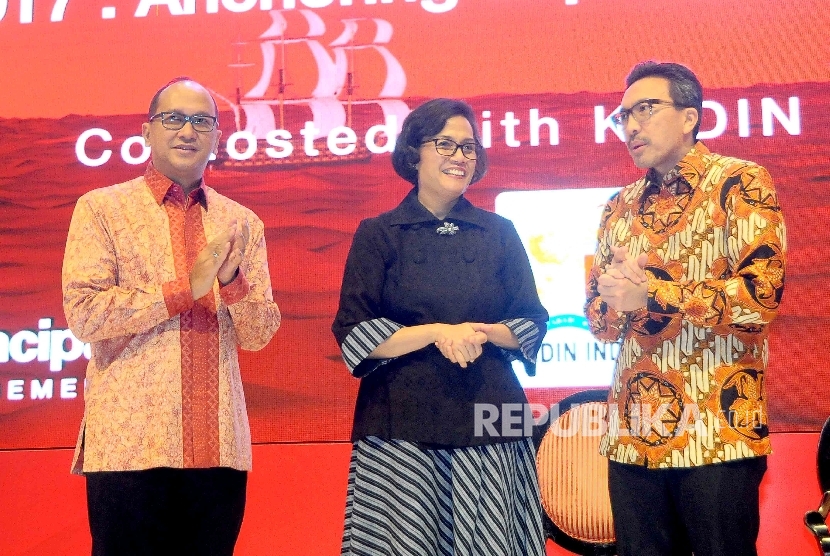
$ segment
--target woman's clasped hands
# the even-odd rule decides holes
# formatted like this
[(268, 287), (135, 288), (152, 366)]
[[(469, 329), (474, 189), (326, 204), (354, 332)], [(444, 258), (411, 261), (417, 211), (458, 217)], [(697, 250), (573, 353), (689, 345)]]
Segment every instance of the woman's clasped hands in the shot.
[(463, 368), (467, 368), (468, 364), (473, 362), (482, 354), (482, 345), (488, 341), (488, 336), (477, 323), (462, 323), (455, 325), (442, 325), (439, 331), (439, 335), (434, 344), (446, 358)]

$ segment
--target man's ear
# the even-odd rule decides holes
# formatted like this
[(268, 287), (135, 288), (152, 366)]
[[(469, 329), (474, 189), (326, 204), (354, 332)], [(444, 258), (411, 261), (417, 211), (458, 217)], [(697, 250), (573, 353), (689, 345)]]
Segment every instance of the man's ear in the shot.
[(145, 146), (149, 147), (151, 145), (149, 144), (150, 138), (150, 123), (145, 121), (142, 125), (142, 136), (144, 140), (145, 144)]
[(688, 107), (684, 109), (684, 133), (690, 133), (693, 131), (699, 120), (699, 116), (697, 110), (694, 108)]
[(219, 149), (219, 145), (222, 134), (222, 130), (217, 130), (217, 136), (216, 134), (215, 144), (212, 152), (214, 156), (218, 156)]

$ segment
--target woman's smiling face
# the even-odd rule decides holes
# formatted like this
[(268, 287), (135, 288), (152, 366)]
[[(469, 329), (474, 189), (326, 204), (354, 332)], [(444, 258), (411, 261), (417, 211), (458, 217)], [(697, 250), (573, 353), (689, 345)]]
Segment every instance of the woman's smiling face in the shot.
[(464, 116), (458, 115), (448, 119), (443, 129), (433, 137), (428, 138), (420, 147), (420, 161), (417, 166), (418, 170), (418, 194), (420, 199), (427, 199), (440, 203), (452, 202), (463, 194), (472, 180), (476, 165), (476, 161), (465, 158), (459, 147), (452, 156), (441, 155), (437, 152), (435, 142), (430, 139), (449, 139), (460, 145), (475, 143), (473, 129), (469, 121)]

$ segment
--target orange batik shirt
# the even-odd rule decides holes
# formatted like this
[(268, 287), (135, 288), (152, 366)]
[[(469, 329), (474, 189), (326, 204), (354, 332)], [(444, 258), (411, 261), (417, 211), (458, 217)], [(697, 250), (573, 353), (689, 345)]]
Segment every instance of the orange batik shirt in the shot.
[[(622, 189), (605, 206), (598, 235), (598, 248), (588, 280), (585, 312), (594, 335), (603, 342), (622, 342), (609, 395), (608, 429), (602, 439), (600, 451), (614, 461), (656, 468), (683, 468), (768, 454), (770, 450), (765, 379), (768, 356), (768, 325), (777, 313), (784, 287), (785, 265), (785, 226), (769, 172), (757, 164), (711, 153), (699, 142), (662, 181), (651, 171), (642, 179)], [(597, 278), (612, 259), (611, 246), (626, 246), (633, 257), (647, 253), (648, 306), (629, 313), (619, 313), (606, 305), (597, 291)]]
[[(63, 268), (63, 304), (69, 327), (80, 340), (92, 343), (92, 356), (86, 371), (85, 412), (73, 463), (73, 472), (142, 470), (157, 467), (189, 468), (226, 467), (247, 471), (251, 465), (251, 440), (236, 347), (253, 351), (265, 347), (279, 326), (281, 316), (272, 296), (262, 221), (254, 213), (203, 184), (186, 197), (181, 188), (149, 165), (143, 177), (86, 193), (77, 202), (69, 229)], [(237, 277), (221, 289), (216, 281), (212, 293), (194, 301), (188, 276), (199, 250), (236, 220), (247, 221), (251, 233)]]

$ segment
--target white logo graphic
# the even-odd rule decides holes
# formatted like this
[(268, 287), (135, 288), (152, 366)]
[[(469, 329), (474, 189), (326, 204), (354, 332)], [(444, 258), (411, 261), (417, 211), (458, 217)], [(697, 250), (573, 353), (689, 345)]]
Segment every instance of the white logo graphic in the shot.
[[(407, 83), (403, 66), (385, 45), (392, 39), (393, 27), (388, 21), (378, 18), (341, 19), (344, 31), (326, 47), (319, 41), (326, 31), (325, 21), (312, 10), (302, 9), (293, 12), (301, 15), (306, 28), (302, 34), (290, 32), (285, 10), (271, 10), (272, 25), (257, 38), (262, 58), (261, 74), (255, 85), (244, 95), (238, 90), (235, 102), (215, 92), (233, 111), (237, 131), (228, 138), (227, 158), (220, 155), (219, 165), (242, 166), (336, 160), (345, 158), (366, 159), (373, 153), (391, 152), (402, 122), (411, 109), (401, 99)], [(376, 53), (384, 61), (385, 79), (379, 92), (372, 98), (355, 98), (354, 55), (361, 50)], [(311, 53), (316, 66), (317, 80), (313, 89), (289, 95), (285, 59), (299, 54), (297, 46)], [(353, 106), (368, 104), (380, 106), (384, 116), (384, 124), (371, 127), (365, 138), (365, 146), (358, 146), (351, 116)], [(285, 108), (289, 106), (302, 106), (310, 109), (312, 117), (300, 132), (303, 137), (303, 155), (286, 160), (296, 149), (286, 128)], [(373, 38), (367, 42), (356, 42), (359, 28), (366, 25), (374, 26)], [(330, 156), (322, 155), (313, 145), (314, 139), (325, 138)], [(257, 142), (263, 140), (270, 146), (257, 156)], [(380, 132), (386, 136), (386, 144), (379, 148), (375, 138)], [(239, 60), (230, 66), (239, 69), (252, 65)], [(248, 146), (241, 153), (237, 146), (238, 141)]]

